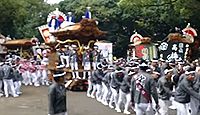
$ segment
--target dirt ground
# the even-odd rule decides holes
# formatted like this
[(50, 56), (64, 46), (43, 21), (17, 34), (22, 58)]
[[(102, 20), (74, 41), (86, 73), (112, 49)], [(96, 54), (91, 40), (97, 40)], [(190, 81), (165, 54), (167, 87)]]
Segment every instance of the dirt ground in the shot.
[[(26, 86), (25, 88), (23, 85), (22, 89), (23, 93), (20, 97), (16, 98), (11, 97), (7, 98), (3, 97), (0, 98), (0, 115), (47, 115), (48, 106), (47, 97), (48, 87), (43, 86), (41, 87)], [(122, 113), (118, 113), (112, 109), (111, 109), (106, 106), (105, 106), (93, 99), (86, 97), (86, 93), (84, 92), (74, 92), (68, 91), (67, 94), (67, 98), (68, 104), (67, 106), (69, 115), (123, 115)], [(172, 113), (169, 115), (174, 115), (176, 114), (171, 114), (174, 113), (175, 112), (170, 112)]]

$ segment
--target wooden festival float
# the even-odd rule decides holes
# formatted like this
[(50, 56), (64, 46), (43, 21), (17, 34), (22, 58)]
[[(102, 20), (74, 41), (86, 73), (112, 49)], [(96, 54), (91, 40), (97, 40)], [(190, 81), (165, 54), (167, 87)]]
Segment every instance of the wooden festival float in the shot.
[(189, 26), (191, 25), (189, 23), (186, 28), (184, 28), (181, 32), (171, 33), (167, 36), (167, 40), (163, 41), (160, 45), (159, 47), (160, 57), (166, 60), (186, 60), (191, 61), (198, 57), (199, 56), (195, 57), (191, 55), (196, 51), (194, 50), (199, 50), (199, 40), (195, 37), (197, 37), (197, 33), (195, 29)]
[(19, 52), (20, 56), (21, 57), (25, 58), (29, 58), (33, 57), (32, 47), (36, 45), (36, 43), (38, 40), (38, 39), (34, 37), (32, 38), (26, 38), (22, 39), (8, 40), (6, 41), (2, 44), (1, 45), (6, 47), (6, 51), (9, 52)]
[(128, 47), (127, 55), (129, 59), (137, 57), (137, 58), (141, 58), (145, 60), (152, 60), (153, 58), (157, 58), (158, 56), (158, 52), (155, 44), (151, 42), (151, 38), (147, 37), (144, 37), (136, 32), (131, 36), (130, 40), (129, 49)]
[(0, 33), (0, 60), (3, 60), (5, 56), (7, 53), (7, 48), (1, 44), (4, 44), (8, 39), (7, 38), (9, 37), (6, 37)]
[[(105, 35), (107, 33), (102, 31), (97, 27), (97, 23), (96, 20), (92, 19), (84, 18), (78, 23), (66, 22), (69, 24), (64, 25), (65, 21), (65, 15), (61, 12), (56, 9), (56, 11), (51, 12), (48, 17), (49, 18), (55, 18), (55, 14), (61, 21), (63, 21), (61, 25), (57, 30), (51, 31), (50, 32), (50, 28), (45, 27), (47, 26), (42, 26), (42, 28), (40, 31), (42, 35), (45, 40), (46, 45), (50, 46), (51, 48), (51, 52), (49, 55), (49, 63), (48, 68), (51, 72), (57, 70), (56, 67), (59, 62), (59, 58), (56, 52), (56, 49), (65, 45), (69, 45), (76, 44), (77, 48), (78, 56), (79, 57), (78, 62), (79, 67), (78, 72), (82, 73), (83, 71), (82, 67), (83, 68), (81, 64), (83, 51), (84, 47), (88, 47), (92, 48), (95, 42), (102, 39)], [(72, 70), (69, 68), (64, 68), (63, 71), (67, 72), (66, 77), (68, 81), (68, 89), (73, 90), (86, 90), (87, 88), (87, 80), (79, 79), (72, 79), (72, 75), (71, 74)], [(51, 73), (50, 78), (52, 78), (52, 74)], [(54, 38), (53, 40), (51, 39)]]

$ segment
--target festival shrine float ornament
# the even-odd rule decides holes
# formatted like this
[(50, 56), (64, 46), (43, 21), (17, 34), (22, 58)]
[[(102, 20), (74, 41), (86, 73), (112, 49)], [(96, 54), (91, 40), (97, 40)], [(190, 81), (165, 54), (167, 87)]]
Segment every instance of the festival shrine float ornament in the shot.
[(59, 8), (56, 8), (56, 10), (50, 13), (49, 14), (47, 18), (47, 21), (50, 33), (51, 32), (53, 32), (59, 29), (61, 24), (65, 21), (65, 19), (66, 15), (62, 12), (57, 9)]
[(78, 23), (75, 23), (74, 21), (75, 19), (72, 13), (73, 12), (68, 12), (67, 16), (56, 8), (56, 10), (50, 13), (49, 14), (47, 20), (47, 25), (44, 25), (38, 28), (45, 42), (45, 43), (49, 44), (54, 43), (59, 43), (63, 44), (69, 42), (76, 42), (76, 44), (80, 47), (83, 45), (87, 45), (92, 42), (91, 41), (95, 42), (98, 38), (99, 41), (106, 33), (98, 29), (97, 25), (97, 21), (93, 19), (90, 18), (92, 18), (90, 10), (90, 7), (87, 7), (86, 9), (84, 18)]
[(6, 47), (1, 44), (3, 44), (7, 41), (6, 37), (0, 33), (0, 55), (3, 54), (4, 56), (7, 52)]
[(95, 19), (89, 19), (91, 18), (91, 14), (89, 10), (90, 9), (89, 6), (86, 10), (85, 16), (84, 17), (80, 22), (72, 24), (73, 25), (68, 25), (64, 27), (62, 27), (56, 31), (52, 32), (50, 32), (56, 39), (56, 47), (64, 45), (67, 45), (76, 44), (77, 46), (78, 55), (80, 58), (83, 52), (83, 48), (84, 46), (89, 47), (93, 47), (93, 44), (98, 40), (103, 40), (105, 36), (106, 32), (99, 30)]
[(197, 33), (195, 29), (191, 27), (190, 28), (190, 23), (188, 23), (187, 27), (182, 30), (182, 33), (170, 33), (167, 38), (168, 38), (168, 41), (174, 41), (186, 43), (190, 44), (194, 42), (194, 37), (198, 36), (197, 35)]
[(188, 23), (187, 27), (182, 30), (182, 31), (178, 33), (179, 32), (175, 33), (171, 33), (167, 36), (168, 40), (166, 42), (164, 41), (160, 44), (159, 49), (160, 54), (160, 58), (162, 58), (166, 60), (187, 60), (189, 57), (188, 52), (189, 54), (190, 47), (189, 49), (190, 43), (191, 45), (194, 41), (194, 37), (198, 36), (197, 35), (197, 33), (195, 29), (191, 27), (190, 28), (190, 23)]
[(150, 60), (154, 58), (157, 58), (157, 50), (156, 46), (152, 43), (151, 42), (151, 38), (147, 37), (141, 37), (143, 36), (139, 34), (136, 32), (131, 36), (130, 40), (129, 49), (127, 52), (127, 54), (130, 59), (136, 57)]
[(26, 56), (31, 57), (32, 57), (33, 54), (32, 47), (36, 45), (38, 41), (38, 39), (34, 37), (33, 38), (29, 39), (31, 38), (17, 39), (13, 40), (9, 40), (2, 44), (4, 46), (8, 49), (6, 50), (19, 50), (20, 52), (20, 56), (23, 57), (28, 57)]
[(89, 47), (91, 43), (97, 42), (95, 41), (98, 40), (102, 40), (106, 33), (106, 32), (101, 31), (97, 26), (97, 21), (93, 19), (90, 18), (92, 18), (90, 10), (90, 7), (87, 7), (85, 13), (85, 15), (82, 20), (78, 23), (74, 23), (73, 21), (74, 19), (72, 14), (69, 11), (68, 16), (67, 21), (68, 19), (66, 26), (62, 26), (66, 22), (64, 22), (61, 24), (61, 28), (56, 31), (52, 32), (50, 32), (53, 36), (57, 38), (56, 42), (57, 41), (60, 44), (66, 44), (70, 42), (71, 43), (73, 42), (77, 44), (79, 48), (80, 49), (84, 48), (81, 46), (85, 46)]
[(83, 50), (84, 47), (93, 48), (94, 43), (98, 40), (103, 40), (105, 36), (106, 32), (100, 30), (97, 25), (98, 24), (96, 20), (95, 19), (91, 19), (92, 17), (90, 10), (90, 7), (86, 7), (85, 15), (81, 21), (77, 23), (74, 22), (74, 16), (72, 12), (68, 12), (66, 16), (57, 9), (51, 13), (49, 15), (47, 21), (47, 25), (45, 25), (42, 30), (41, 28), (41, 33), (45, 41), (46, 45), (50, 46), (51, 50), (51, 53), (49, 53), (49, 63), (48, 68), (51, 72), (57, 70), (56, 67), (59, 62), (60, 61), (56, 51), (60, 48), (64, 47), (65, 46), (70, 46), (71, 49), (73, 45), (74, 45), (78, 46), (73, 50), (77, 52), (78, 56), (78, 70), (72, 70), (69, 68), (64, 68), (63, 70), (68, 73), (70, 73), (70, 75), (67, 75), (67, 79), (72, 82), (69, 83), (68, 89), (74, 89), (75, 84), (78, 82), (78, 85), (80, 89), (88, 89), (83, 87), (89, 85), (85, 84), (88, 80), (71, 80), (71, 76), (71, 72), (77, 71), (79, 72), (83, 72), (82, 65), (81, 65)]
[(57, 41), (55, 40), (57, 39), (53, 36), (52, 36), (50, 32), (53, 32), (58, 30), (59, 28), (60, 30), (61, 25), (66, 19), (66, 15), (57, 8), (56, 9), (56, 10), (49, 13), (47, 19), (47, 24), (45, 25), (41, 25), (43, 26), (38, 27), (40, 33), (43, 38), (45, 43), (49, 43)]

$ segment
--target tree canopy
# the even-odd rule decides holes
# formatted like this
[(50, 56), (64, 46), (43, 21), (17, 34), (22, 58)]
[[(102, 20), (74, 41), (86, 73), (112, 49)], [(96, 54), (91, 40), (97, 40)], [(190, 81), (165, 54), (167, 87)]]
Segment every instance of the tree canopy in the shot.
[(99, 28), (104, 31), (109, 32), (106, 36), (107, 40), (111, 41), (114, 45), (114, 55), (119, 57), (126, 56), (126, 52), (129, 42), (129, 37), (133, 34), (135, 30), (143, 36), (151, 37), (153, 41), (160, 41), (164, 39), (170, 32), (173, 32), (175, 27), (183, 28), (186, 27), (187, 23), (191, 23), (191, 26), (200, 31), (200, 26), (199, 22), (200, 18), (199, 11), (200, 13), (200, 0), (65, 0), (56, 5), (50, 5), (41, 0), (0, 0), (0, 10), (1, 14), (0, 21), (0, 33), (5, 35), (9, 35), (16, 38), (22, 38), (35, 36), (41, 38), (41, 37), (37, 29), (37, 27), (41, 25), (46, 24), (46, 20), (48, 13), (52, 11), (57, 7), (66, 14), (70, 11), (74, 14), (76, 22), (79, 22), (84, 14), (87, 6), (91, 6), (92, 18), (96, 19), (99, 23)]
[(0, 10), (1, 14), (0, 21), (0, 33), (4, 34), (5, 35), (9, 35), (12, 37), (19, 38), (23, 38), (27, 37), (29, 38), (33, 36), (39, 36), (39, 34), (37, 28), (39, 26), (46, 23), (46, 18), (48, 14), (53, 8), (42, 0), (1, 0), (0, 3)]

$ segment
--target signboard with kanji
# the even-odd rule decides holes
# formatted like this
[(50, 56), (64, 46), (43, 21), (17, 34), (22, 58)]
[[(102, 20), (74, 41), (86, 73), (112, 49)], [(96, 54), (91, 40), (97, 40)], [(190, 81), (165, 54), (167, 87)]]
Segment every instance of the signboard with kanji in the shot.
[(180, 42), (163, 42), (164, 43), (161, 43), (160, 47), (159, 45), (160, 58), (162, 58), (166, 60), (184, 60), (185, 58), (186, 52), (187, 54), (186, 47), (188, 47), (188, 44)]

